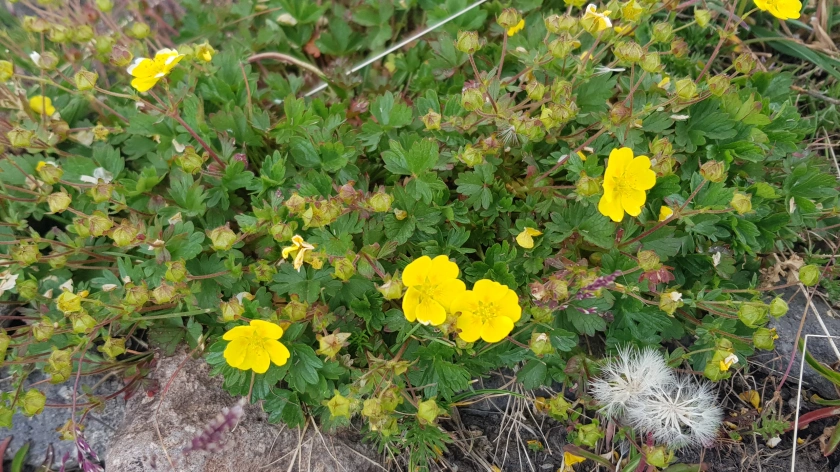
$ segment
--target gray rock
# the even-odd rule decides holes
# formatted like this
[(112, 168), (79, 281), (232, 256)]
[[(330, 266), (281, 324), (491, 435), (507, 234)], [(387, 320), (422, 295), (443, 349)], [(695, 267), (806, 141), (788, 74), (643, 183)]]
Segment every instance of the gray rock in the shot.
[[(761, 364), (780, 378), (787, 368), (791, 354), (797, 347), (793, 345), (806, 305), (806, 297), (801, 292), (789, 304), (789, 312), (779, 319), (772, 319), (767, 327), (776, 328), (778, 336), (775, 352), (761, 352), (752, 359)], [(838, 399), (838, 393), (833, 384), (819, 374), (805, 363), (803, 378), (803, 389), (811, 389), (825, 399)], [(816, 360), (829, 365), (837, 363), (838, 359), (828, 340), (811, 337), (808, 342), (808, 351)], [(812, 301), (824, 323), (830, 335), (840, 336), (840, 319), (834, 317), (834, 311), (818, 297), (814, 297)], [(813, 309), (809, 309), (802, 333), (802, 337), (808, 334), (824, 335), (825, 333), (818, 321)], [(795, 389), (798, 381), (802, 356), (797, 352), (796, 358), (791, 368), (786, 384)], [(793, 288), (784, 291), (779, 295), (787, 301), (797, 290)], [(833, 341), (840, 349), (840, 339)]]
[(201, 359), (189, 359), (183, 352), (169, 358), (161, 358), (152, 376), (159, 387), (152, 391), (140, 392), (128, 401), (124, 422), (114, 436), (105, 458), (106, 471), (133, 472), (169, 471), (176, 472), (252, 472), (262, 470), (339, 472), (361, 472), (386, 470), (375, 458), (374, 452), (349, 431), (339, 434), (331, 434), (317, 429), (311, 423), (302, 431), (267, 423), (266, 416), (259, 405), (247, 405), (241, 420), (232, 431), (225, 433), (223, 451), (216, 453), (201, 451), (183, 453), (184, 449), (197, 434), (226, 407), (233, 407), (238, 401), (222, 389), (220, 377), (210, 378), (208, 365)]

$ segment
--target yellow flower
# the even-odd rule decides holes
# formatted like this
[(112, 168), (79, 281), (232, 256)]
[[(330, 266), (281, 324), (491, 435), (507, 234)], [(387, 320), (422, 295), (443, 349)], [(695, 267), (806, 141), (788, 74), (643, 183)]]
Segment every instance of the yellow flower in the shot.
[(604, 193), (600, 200), (598, 208), (601, 213), (616, 222), (620, 222), (623, 218), (625, 212), (632, 216), (638, 216), (646, 199), (645, 191), (650, 189), (655, 185), (656, 175), (650, 168), (651, 164), (650, 159), (646, 156), (635, 157), (631, 148), (624, 147), (611, 150), (603, 184)]
[(87, 295), (87, 291), (83, 291), (78, 294), (75, 294), (71, 291), (64, 290), (56, 299), (57, 308), (64, 314), (82, 311), (81, 310), (81, 305), (82, 299)]
[(511, 27), (507, 30), (507, 35), (510, 37), (514, 36), (517, 33), (523, 29), (525, 25), (525, 20), (521, 19), (517, 24)]
[(581, 151), (577, 151), (576, 153), (581, 160), (581, 161), (585, 162), (587, 158), (585, 154)]
[(593, 21), (597, 25), (596, 32), (599, 32), (612, 27), (611, 19), (608, 16), (612, 11), (606, 10), (601, 13), (597, 13), (595, 4), (589, 4), (586, 9), (583, 18), (584, 19)]
[(734, 364), (738, 362), (738, 358), (736, 354), (731, 354), (724, 359), (720, 361), (720, 370), (723, 372), (728, 371), (730, 367)]
[(292, 238), (292, 246), (285, 247), (282, 251), (282, 255), (284, 259), (293, 254), (295, 255), (294, 262), (294, 268), (299, 271), (303, 264), (306, 252), (314, 249), (313, 245), (306, 242), (304, 240), (300, 235), (294, 235)]
[(664, 221), (668, 219), (673, 215), (673, 211), (670, 207), (666, 206), (661, 206), (659, 214), (659, 220), (660, 222)]
[(410, 263), (404, 270), (402, 278), (403, 283), (408, 289), (403, 299), (402, 306), (406, 319), (412, 322), (417, 321), (425, 325), (438, 326), (444, 322), (453, 302), (467, 292), (465, 284), (457, 279), (459, 272), (457, 265), (449, 260), (447, 256), (441, 255), (432, 259), (427, 256), (423, 256)]
[(159, 80), (167, 75), (184, 56), (175, 50), (165, 48), (158, 51), (155, 55), (154, 59), (139, 57), (127, 68), (127, 72), (135, 78), (131, 82), (132, 87), (141, 92), (145, 92), (154, 87)]
[(489, 343), (499, 342), (511, 333), (515, 322), (521, 318), (521, 310), (518, 297), (515, 292), (505, 285), (486, 279), (482, 279), (475, 284), (472, 290), (467, 292), (453, 303), (453, 311), (460, 313), (455, 326), (459, 329), (458, 335), (464, 342), (474, 342), (480, 338)]
[(223, 353), (226, 362), (232, 367), (242, 370), (252, 370), (256, 373), (261, 374), (267, 371), (271, 362), (281, 367), (287, 362), (290, 356), (289, 350), (279, 340), (283, 334), (283, 329), (276, 324), (260, 320), (252, 320), (249, 326), (237, 326), (226, 332), (223, 336), (224, 340), (230, 341)]
[(205, 62), (210, 62), (217, 51), (205, 41), (203, 44), (196, 46), (194, 53), (196, 58)]
[(756, 5), (760, 10), (767, 11), (777, 18), (783, 20), (796, 19), (800, 17), (802, 7), (802, 3), (798, 0), (754, 0)]
[(661, 80), (661, 81), (657, 83), (657, 86), (660, 88), (665, 89), (668, 85), (670, 82), (670, 77), (666, 76)]
[(44, 114), (50, 116), (54, 114), (56, 110), (52, 103), (50, 98), (41, 95), (37, 95), (32, 97), (29, 101), (30, 108), (37, 114)]
[(570, 472), (574, 470), (572, 466), (579, 463), (584, 462), (586, 459), (582, 457), (578, 456), (567, 451), (565, 451), (563, 457), (563, 462), (564, 466), (563, 471), (566, 472)]
[(542, 232), (534, 228), (526, 227), (523, 231), (516, 236), (516, 241), (522, 248), (530, 249), (534, 247), (533, 236), (538, 236), (543, 234)]

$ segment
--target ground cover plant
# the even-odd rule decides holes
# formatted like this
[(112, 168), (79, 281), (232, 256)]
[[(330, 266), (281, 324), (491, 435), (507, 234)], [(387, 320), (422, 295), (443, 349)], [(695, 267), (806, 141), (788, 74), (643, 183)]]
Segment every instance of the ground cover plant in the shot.
[[(799, 115), (792, 73), (770, 69), (745, 43), (751, 24), (794, 29), (804, 7), (796, 0), (717, 2), (492, 2), (478, 7), (360, 70), (350, 70), (367, 57), (469, 6), (461, 0), (299, 2), (282, 0), (205, 3), (189, 0), (149, 7), (139, 2), (37, 0), (2, 15), (0, 78), (0, 214), (1, 290), (9, 311), (0, 344), (11, 380), (3, 385), (0, 424), (9, 427), (15, 410), (33, 416), (45, 409), (45, 396), (27, 377), (37, 369), (55, 383), (78, 381), (79, 376), (115, 370), (126, 378), (125, 395), (142, 386), (155, 352), (170, 354), (183, 346), (204, 357), (229, 393), (262, 405), (272, 421), (298, 428), (313, 420), (327, 430), (359, 423), (370, 441), (408, 470), (425, 470), (446, 452), (454, 439), (440, 424), (453, 408), (506, 390), (478, 388), (477, 380), (504, 368), (539, 411), (564, 425), (566, 470), (585, 460), (624, 470), (665, 470), (679, 448), (709, 446), (724, 436), (718, 413), (690, 422), (692, 412), (717, 411), (711, 382), (726, 381), (757, 350), (772, 350), (778, 334), (766, 324), (788, 310), (762, 272), (799, 244), (805, 231), (840, 225), (837, 185), (830, 161), (803, 146), (821, 124)], [(78, 390), (70, 407), (79, 412), (60, 432), (85, 450), (81, 424), (102, 399)], [(631, 446), (619, 464), (594, 452), (605, 436), (626, 438)], [(820, 281), (826, 259), (814, 258), (796, 267), (796, 282), (812, 287)], [(767, 440), (786, 428), (782, 419), (758, 434)], [(303, 95), (323, 80), (330, 87), (308, 98)], [(661, 381), (637, 385), (653, 373)]]

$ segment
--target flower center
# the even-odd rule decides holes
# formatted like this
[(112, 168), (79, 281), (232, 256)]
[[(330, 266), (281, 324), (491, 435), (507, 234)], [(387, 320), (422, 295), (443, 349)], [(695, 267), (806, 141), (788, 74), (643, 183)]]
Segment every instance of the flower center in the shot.
[(483, 323), (486, 323), (497, 316), (497, 311), (494, 303), (486, 303), (479, 301), (478, 303), (478, 307), (474, 314), (481, 319)]

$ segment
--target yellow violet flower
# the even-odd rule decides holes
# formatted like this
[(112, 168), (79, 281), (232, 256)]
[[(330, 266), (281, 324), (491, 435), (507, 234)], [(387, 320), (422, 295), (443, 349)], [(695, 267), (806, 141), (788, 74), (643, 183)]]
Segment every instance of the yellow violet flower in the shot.
[(596, 33), (612, 27), (612, 22), (608, 16), (612, 11), (606, 10), (600, 13), (596, 11), (597, 7), (593, 4), (589, 4), (586, 8), (583, 19), (593, 20), (597, 26)]
[(563, 471), (566, 472), (570, 472), (574, 470), (572, 466), (576, 464), (584, 462), (586, 459), (582, 457), (576, 455), (565, 450), (563, 457), (563, 466), (564, 464)]
[(658, 219), (660, 222), (664, 221), (668, 219), (673, 215), (673, 211), (670, 207), (666, 206), (661, 206)]
[(285, 365), (290, 356), (290, 351), (279, 340), (283, 334), (283, 329), (275, 323), (259, 320), (252, 320), (249, 326), (237, 326), (226, 332), (223, 336), (224, 340), (230, 341), (223, 353), (226, 362), (232, 367), (242, 370), (252, 370), (256, 373), (261, 374), (267, 371), (271, 363), (280, 366)]
[(533, 236), (538, 236), (543, 234), (542, 232), (533, 228), (527, 227), (516, 236), (516, 241), (522, 248), (530, 249), (534, 247), (534, 243)]
[(295, 255), (293, 266), (298, 272), (303, 265), (306, 252), (314, 249), (313, 245), (308, 243), (299, 235), (294, 235), (292, 238), (292, 246), (285, 247), (282, 251), (282, 255), (284, 259), (291, 255)]
[(516, 34), (524, 28), (525, 24), (525, 20), (521, 19), (517, 24), (511, 27), (507, 30), (507, 34), (510, 38)]
[(459, 329), (458, 335), (464, 342), (474, 342), (480, 338), (489, 343), (499, 342), (511, 333), (515, 322), (521, 318), (521, 310), (518, 297), (515, 292), (505, 285), (486, 279), (477, 281), (471, 291), (467, 291), (453, 303), (453, 311), (460, 313), (455, 326)]
[(736, 354), (731, 354), (724, 359), (720, 361), (720, 370), (723, 372), (728, 371), (730, 367), (734, 364), (738, 362), (738, 358)]
[(50, 98), (41, 95), (37, 95), (30, 98), (29, 103), (31, 109), (36, 113), (40, 115), (43, 114), (49, 116), (53, 115), (56, 111), (55, 107), (53, 106)]
[(457, 279), (459, 272), (457, 265), (449, 260), (447, 256), (441, 255), (432, 259), (427, 256), (423, 256), (410, 263), (403, 272), (402, 281), (408, 289), (403, 299), (402, 306), (406, 319), (411, 322), (417, 321), (425, 325), (438, 326), (444, 322), (453, 302), (463, 296), (466, 291), (465, 283)]
[(759, 9), (770, 13), (777, 18), (784, 20), (795, 19), (799, 18), (801, 14), (802, 4), (799, 0), (754, 0), (755, 4)]
[(656, 178), (655, 172), (650, 169), (652, 161), (646, 156), (635, 157), (631, 148), (624, 147), (611, 150), (603, 183), (604, 193), (600, 200), (598, 208), (601, 213), (616, 222), (620, 222), (623, 218), (625, 212), (632, 216), (638, 216), (646, 200), (646, 191), (655, 186)]
[(132, 87), (141, 92), (146, 92), (156, 85), (159, 80), (169, 74), (170, 72), (184, 56), (175, 50), (165, 48), (158, 51), (153, 59), (141, 57), (136, 58), (126, 70), (134, 78), (131, 82)]

